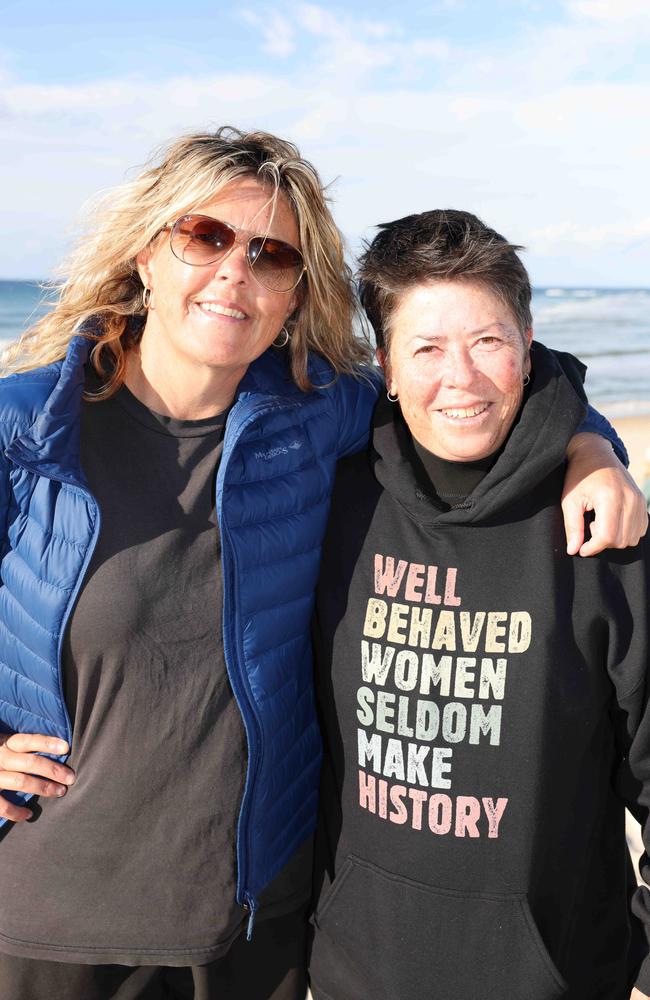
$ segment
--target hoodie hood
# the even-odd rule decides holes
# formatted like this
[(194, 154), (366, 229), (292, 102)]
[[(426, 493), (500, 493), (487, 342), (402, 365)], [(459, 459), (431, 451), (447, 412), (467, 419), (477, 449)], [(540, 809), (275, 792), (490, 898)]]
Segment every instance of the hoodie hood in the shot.
[(447, 511), (442, 509), (435, 496), (424, 491), (415, 474), (411, 460), (411, 437), (399, 407), (382, 396), (376, 408), (372, 438), (371, 460), (377, 480), (418, 523), (480, 523), (494, 517), (535, 490), (551, 471), (563, 463), (568, 443), (583, 419), (587, 410), (582, 384), (586, 368), (569, 354), (556, 354), (534, 342), (531, 347), (531, 381), (521, 407), (497, 462), (463, 503)]

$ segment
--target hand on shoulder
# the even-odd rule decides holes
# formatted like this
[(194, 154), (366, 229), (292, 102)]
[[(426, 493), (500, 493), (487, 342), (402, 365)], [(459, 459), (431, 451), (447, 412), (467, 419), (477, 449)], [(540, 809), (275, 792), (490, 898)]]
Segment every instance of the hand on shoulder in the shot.
[[(562, 500), (568, 553), (572, 555), (591, 556), (609, 548), (623, 548), (636, 545), (648, 529), (648, 517), (645, 499), (627, 470), (615, 455), (609, 442), (598, 435), (586, 432), (573, 436), (567, 451), (568, 463)], [(592, 510), (596, 515), (591, 525), (591, 538), (585, 542), (584, 514)]]

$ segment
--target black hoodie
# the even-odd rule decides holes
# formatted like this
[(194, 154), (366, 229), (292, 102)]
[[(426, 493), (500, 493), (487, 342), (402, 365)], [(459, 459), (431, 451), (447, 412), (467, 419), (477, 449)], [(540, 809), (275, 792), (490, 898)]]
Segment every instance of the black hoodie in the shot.
[[(311, 973), (315, 1000), (628, 1000), (641, 956), (631, 945), (629, 866), (624, 830), (624, 801), (645, 821), (650, 803), (650, 716), (647, 705), (649, 557), (647, 545), (585, 559), (567, 556), (560, 502), (566, 446), (582, 415), (584, 407), (554, 356), (538, 345), (533, 350), (533, 378), (527, 400), (500, 456), (468, 498), (445, 510), (414, 469), (413, 449), (398, 408), (379, 403), (370, 450), (340, 463), (325, 546), (314, 626), (320, 709), (326, 744), (317, 874), (322, 889), (316, 911)], [(644, 963), (636, 985), (650, 994), (650, 965)], [(645, 889), (636, 900), (639, 913), (646, 911)]]

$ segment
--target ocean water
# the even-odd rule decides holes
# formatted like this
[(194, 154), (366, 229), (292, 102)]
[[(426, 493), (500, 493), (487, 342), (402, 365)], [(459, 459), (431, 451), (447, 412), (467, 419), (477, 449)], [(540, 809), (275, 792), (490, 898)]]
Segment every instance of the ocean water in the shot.
[[(650, 412), (650, 289), (598, 289), (585, 287), (580, 289), (546, 288), (535, 289), (532, 303), (536, 338), (548, 345), (573, 353), (588, 365), (587, 388), (590, 400), (613, 416)], [(28, 282), (0, 281), (0, 347), (15, 338), (44, 312), (43, 292), (37, 284)]]
[(650, 413), (650, 289), (574, 289), (546, 288), (534, 290), (532, 305), (535, 337), (548, 346), (568, 351), (580, 358), (588, 367), (586, 386), (590, 400), (606, 410), (610, 417)]
[(24, 329), (44, 314), (45, 309), (42, 304), (44, 293), (41, 287), (36, 283), (24, 281), (7, 281), (0, 280), (0, 349), (19, 336)]

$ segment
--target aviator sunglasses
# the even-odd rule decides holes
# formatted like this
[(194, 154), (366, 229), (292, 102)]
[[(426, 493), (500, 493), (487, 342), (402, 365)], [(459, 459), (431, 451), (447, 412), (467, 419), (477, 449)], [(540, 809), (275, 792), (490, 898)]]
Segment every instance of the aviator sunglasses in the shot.
[(307, 270), (301, 252), (290, 244), (272, 237), (260, 235), (252, 236), (232, 225), (208, 216), (187, 214), (165, 227), (170, 230), (170, 246), (173, 254), (184, 263), (194, 266), (206, 265), (215, 263), (231, 251), (237, 242), (245, 243), (247, 263), (256, 280), (270, 291), (286, 292), (295, 288)]

